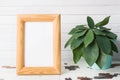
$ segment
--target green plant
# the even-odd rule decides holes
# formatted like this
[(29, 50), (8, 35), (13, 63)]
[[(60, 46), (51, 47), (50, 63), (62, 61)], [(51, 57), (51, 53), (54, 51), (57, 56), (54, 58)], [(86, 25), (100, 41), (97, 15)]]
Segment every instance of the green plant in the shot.
[(96, 25), (94, 22), (92, 18), (88, 16), (87, 19), (87, 24), (89, 25), (77, 25), (75, 28), (71, 28), (73, 29), (67, 34), (71, 35), (70, 39), (66, 42), (65, 47), (66, 48), (69, 44), (71, 48), (73, 53), (73, 59), (74, 63), (77, 63), (80, 59), (81, 57), (85, 58), (85, 59), (89, 66), (91, 66), (95, 63), (101, 68), (103, 67), (106, 61), (107, 57), (107, 55), (113, 55), (113, 51), (118, 53), (118, 51), (117, 47), (115, 43), (117, 38), (117, 35), (110, 31), (111, 29), (104, 27), (102, 26), (106, 26), (104, 25), (108, 24), (110, 16), (106, 17), (105, 19), (100, 22), (99, 21)]

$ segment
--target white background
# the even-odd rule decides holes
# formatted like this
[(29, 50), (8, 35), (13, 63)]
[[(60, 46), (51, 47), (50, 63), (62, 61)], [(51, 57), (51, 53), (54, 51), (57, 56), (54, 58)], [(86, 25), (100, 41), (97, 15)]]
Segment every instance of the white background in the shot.
[[(72, 61), (72, 54), (69, 47), (65, 49), (63, 48), (65, 43), (68, 39), (70, 37), (66, 34), (70, 31), (71, 27), (72, 29), (75, 25), (80, 24), (86, 24), (86, 17), (89, 16), (90, 16), (96, 20), (96, 22), (103, 19), (105, 17), (110, 15), (111, 16), (110, 20), (110, 24), (107, 25), (108, 28), (112, 28), (112, 31), (116, 33), (118, 35), (118, 39), (117, 43), (120, 48), (120, 0), (0, 0), (0, 65), (10, 65), (15, 66), (16, 64), (16, 15), (19, 14), (61, 14), (61, 50), (62, 60), (70, 59), (68, 60)], [(115, 56), (114, 55), (114, 60), (120, 60), (120, 54)]]

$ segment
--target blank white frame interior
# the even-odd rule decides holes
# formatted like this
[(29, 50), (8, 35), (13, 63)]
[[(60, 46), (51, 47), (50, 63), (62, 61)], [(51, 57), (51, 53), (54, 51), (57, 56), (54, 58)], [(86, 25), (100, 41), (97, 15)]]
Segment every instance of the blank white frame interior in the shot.
[(25, 51), (25, 66), (33, 66), (31, 67), (39, 66), (43, 67), (48, 66), (54, 66), (53, 63), (53, 31), (52, 22), (26, 22), (25, 25), (25, 43), (24, 47)]

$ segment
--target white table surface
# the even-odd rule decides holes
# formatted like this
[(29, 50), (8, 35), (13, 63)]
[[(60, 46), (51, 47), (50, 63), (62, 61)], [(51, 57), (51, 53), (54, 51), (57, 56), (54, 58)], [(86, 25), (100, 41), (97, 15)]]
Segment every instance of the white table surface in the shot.
[[(72, 60), (68, 60), (62, 59), (62, 65), (61, 67), (62, 71), (61, 75), (26, 75), (20, 76), (16, 75), (16, 69), (14, 68), (8, 69), (0, 67), (0, 80), (65, 80), (65, 78), (69, 78), (69, 77), (73, 79), (71, 80), (78, 80), (77, 77), (83, 77), (81, 76), (86, 77), (95, 78), (93, 77), (98, 75), (98, 73), (109, 73), (113, 74), (116, 73), (120, 73), (120, 66), (116, 66), (113, 68), (112, 68), (105, 70), (95, 70), (88, 68), (87, 67), (85, 61), (83, 59), (77, 64), (76, 65), (77, 65), (81, 68), (71, 71), (70, 72), (67, 68), (66, 70), (64, 66), (66, 66), (64, 63), (68, 62), (67, 63), (67, 66), (72, 65), (74, 65), (76, 64), (73, 64)], [(111, 79), (91, 79), (94, 80), (120, 80), (120, 75), (116, 76), (118, 77), (114, 77)], [(118, 61), (114, 61), (113, 63), (117, 63), (120, 64), (120, 60), (118, 63)]]

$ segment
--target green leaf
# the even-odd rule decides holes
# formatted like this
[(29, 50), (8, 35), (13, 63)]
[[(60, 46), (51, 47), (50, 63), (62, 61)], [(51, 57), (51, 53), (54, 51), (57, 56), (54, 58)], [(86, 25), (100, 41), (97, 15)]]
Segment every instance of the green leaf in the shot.
[(69, 39), (66, 43), (64, 47), (65, 48), (70, 45), (74, 38), (73, 36), (70, 38)]
[(103, 68), (104, 64), (105, 65), (107, 58), (108, 55), (106, 54), (102, 51), (100, 51), (99, 56), (96, 62), (97, 65), (101, 68)]
[(88, 16), (87, 17), (87, 21), (88, 25), (92, 30), (94, 27), (94, 22), (92, 18)]
[(106, 30), (104, 31), (110, 30), (112, 29), (108, 28), (100, 26), (100, 28), (99, 26), (100, 30)]
[[(77, 28), (73, 28), (68, 34), (72, 35), (76, 33), (79, 33), (88, 29), (86, 27), (80, 27), (80, 26), (82, 26), (81, 24), (80, 26), (77, 26)], [(79, 27), (79, 28), (78, 28)]]
[(96, 36), (96, 40), (100, 49), (106, 54), (110, 54), (111, 52), (111, 45), (110, 41), (107, 37), (103, 36)]
[(92, 44), (92, 42), (94, 39), (94, 35), (92, 30), (90, 29), (85, 36), (84, 41), (85, 47), (87, 47), (91, 42)]
[(96, 42), (94, 42), (91, 44), (86, 48), (84, 48), (84, 51), (83, 56), (90, 67), (91, 66), (96, 62), (96, 61), (99, 55), (99, 50), (98, 46)]
[(116, 43), (116, 39), (110, 39), (110, 41), (111, 41), (115, 44)]
[(96, 27), (100, 27), (108, 24), (110, 16), (107, 17), (103, 20), (95, 25)]
[(87, 31), (88, 30), (84, 30), (78, 33), (76, 33), (73, 35), (76, 39), (84, 35)]
[(83, 30), (88, 28), (83, 26), (87, 26), (85, 25), (78, 25), (77, 24), (76, 29), (78, 29)]
[(77, 48), (73, 50), (73, 60), (75, 64), (79, 61), (83, 53), (82, 50), (82, 46), (81, 46), (77, 47)]
[(82, 30), (77, 30), (73, 35), (77, 33), (80, 33), (86, 30), (84, 29)]
[(77, 30), (78, 29), (74, 28), (67, 34), (74, 34)]
[(71, 48), (72, 50), (78, 47), (82, 44), (83, 40), (83, 37), (79, 37), (81, 38), (75, 39), (71, 42)]
[(110, 37), (108, 38), (116, 39), (117, 37), (117, 35), (109, 31), (104, 32), (106, 33), (106, 36)]
[(105, 36), (105, 33), (102, 31), (98, 29), (95, 29), (93, 30), (96, 35), (101, 35)]
[(118, 51), (117, 47), (115, 43), (111, 41), (112, 50), (116, 52), (117, 54), (118, 52)]
[(92, 30), (94, 31), (96, 35), (101, 35), (106, 36), (112, 39), (116, 39), (117, 37), (117, 35), (109, 31), (102, 30), (100, 29), (101, 30), (97, 29)]

